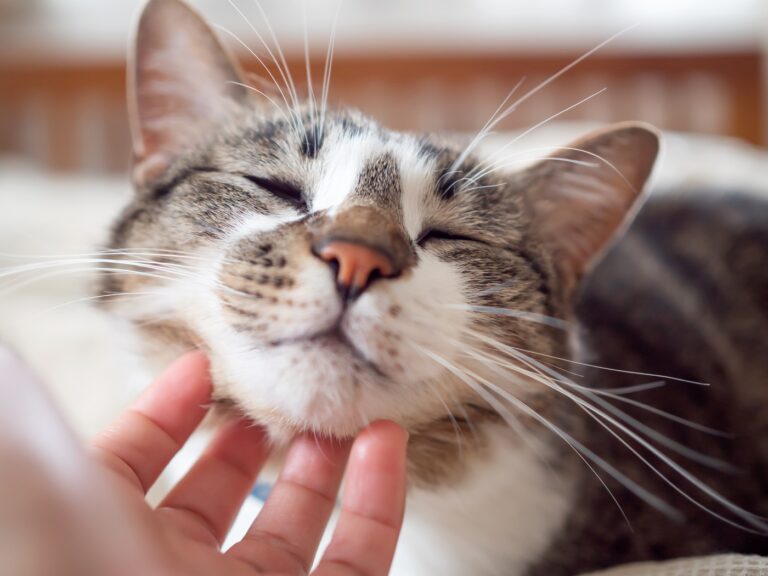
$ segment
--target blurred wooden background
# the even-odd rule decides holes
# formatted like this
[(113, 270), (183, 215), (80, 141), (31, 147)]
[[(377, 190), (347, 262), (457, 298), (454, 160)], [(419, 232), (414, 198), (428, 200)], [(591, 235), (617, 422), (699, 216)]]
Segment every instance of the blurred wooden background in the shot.
[[(605, 87), (607, 91), (564, 115), (562, 119), (613, 121), (635, 119), (644, 120), (666, 129), (731, 135), (756, 144), (767, 144), (762, 133), (766, 113), (763, 90), (761, 53), (753, 51), (704, 54), (594, 56), (584, 61), (519, 108), (502, 126), (509, 129), (533, 125)], [(0, 154), (19, 156), (53, 171), (124, 172), (131, 161), (125, 106), (124, 65), (121, 61), (68, 61), (56, 63), (0, 56)], [(392, 128), (408, 130), (477, 131), (520, 78), (527, 77), (520, 94), (569, 63), (574, 55), (509, 54), (499, 55), (365, 55), (339, 54), (334, 61), (330, 101), (358, 107)], [(304, 59), (288, 58), (297, 80), (304, 77)], [(315, 79), (322, 78), (322, 61), (312, 62)], [(258, 73), (258, 66), (244, 59), (247, 69)]]

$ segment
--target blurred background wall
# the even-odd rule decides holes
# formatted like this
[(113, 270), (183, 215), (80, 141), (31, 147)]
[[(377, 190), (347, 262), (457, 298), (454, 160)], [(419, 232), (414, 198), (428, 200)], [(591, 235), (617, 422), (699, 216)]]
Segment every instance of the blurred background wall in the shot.
[[(356, 106), (391, 127), (409, 130), (477, 131), (516, 83), (525, 77), (522, 93), (627, 26), (638, 25), (595, 53), (519, 108), (503, 126), (510, 129), (534, 125), (605, 87), (605, 92), (557, 118), (606, 121), (642, 119), (667, 129), (731, 135), (759, 145), (768, 143), (766, 80), (768, 69), (768, 3), (761, 0), (548, 0), (344, 0), (339, 11), (340, 0), (260, 0), (298, 84), (304, 85), (304, 21), (308, 22), (308, 48), (315, 84), (321, 83), (324, 57), (338, 9), (338, 22), (330, 101)], [(0, 0), (0, 156), (19, 158), (46, 171), (120, 173), (128, 169), (130, 154), (124, 94), (125, 56), (140, 0)], [(223, 26), (265, 59), (269, 57), (250, 25), (271, 43), (268, 26), (254, 0), (190, 0), (214, 23)], [(266, 76), (254, 57), (235, 40), (231, 44), (251, 72)]]

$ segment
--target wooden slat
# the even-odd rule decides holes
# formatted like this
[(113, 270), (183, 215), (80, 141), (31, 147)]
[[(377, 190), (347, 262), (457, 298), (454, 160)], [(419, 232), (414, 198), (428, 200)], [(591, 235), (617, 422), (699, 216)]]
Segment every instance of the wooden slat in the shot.
[[(695, 129), (696, 117), (703, 126), (755, 143), (766, 144), (761, 133), (766, 113), (761, 77), (761, 56), (755, 52), (728, 54), (694, 54), (686, 56), (606, 56), (587, 59), (528, 102), (510, 117), (504, 128), (516, 128), (529, 125), (573, 103), (604, 85), (609, 91), (569, 114), (567, 118), (599, 120), (641, 119), (663, 123), (662, 128)], [(411, 56), (339, 54), (335, 59), (331, 87), (331, 101), (361, 108), (391, 128), (409, 130), (476, 131), (506, 93), (523, 75), (529, 78), (520, 93), (533, 86), (533, 82), (554, 73), (572, 60), (572, 55), (501, 55), (473, 56), (444, 54)], [(124, 99), (124, 63), (116, 62), (54, 64), (43, 62), (16, 62), (0, 60), (0, 150), (41, 157), (51, 170), (76, 170), (82, 168), (85, 147), (104, 146), (103, 171), (125, 171), (130, 158)], [(31, 119), (24, 117), (25, 104), (41, 96), (45, 111), (42, 119), (45, 150), (32, 152), (25, 147), (23, 135)], [(78, 118), (86, 98), (102, 98), (98, 108), (107, 111), (104, 130), (90, 131), (88, 137), (99, 137), (104, 142), (79, 142), (83, 131)], [(305, 64), (301, 58), (289, 58), (289, 65), (302, 91)], [(720, 112), (713, 111), (712, 122), (700, 122), (707, 110), (691, 110), (698, 104), (724, 106)], [(319, 58), (310, 64), (317, 87), (321, 83), (323, 63)], [(245, 59), (246, 69), (258, 73), (258, 63)], [(659, 101), (647, 107), (643, 96)], [(723, 126), (716, 126), (721, 115)]]

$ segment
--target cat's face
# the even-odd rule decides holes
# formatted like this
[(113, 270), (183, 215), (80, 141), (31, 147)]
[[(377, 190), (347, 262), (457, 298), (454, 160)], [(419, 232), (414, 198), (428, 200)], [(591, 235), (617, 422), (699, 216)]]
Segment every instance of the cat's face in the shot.
[(415, 429), (488, 406), (483, 379), (528, 395), (545, 395), (534, 386), (503, 378), (505, 364), (518, 362), (503, 350), (508, 346), (563, 356), (566, 335), (543, 318), (566, 316), (576, 283), (593, 254), (605, 244), (622, 221), (650, 170), (656, 150), (656, 136), (639, 126), (626, 126), (596, 135), (557, 155), (562, 161), (547, 161), (514, 175), (499, 169), (477, 177), (487, 165), (471, 155), (457, 163), (463, 148), (433, 138), (391, 132), (355, 112), (320, 113), (309, 107), (281, 111), (238, 84), (237, 70), (199, 17), (176, 0), (152, 0), (141, 21), (133, 80), (137, 194), (115, 228), (111, 247), (165, 262), (156, 274), (116, 275), (105, 279), (106, 292), (143, 292), (143, 298), (113, 308), (164, 341), (202, 346), (210, 355), (217, 396), (231, 402), (279, 435), (302, 429), (341, 436), (350, 435), (374, 419), (393, 419)]

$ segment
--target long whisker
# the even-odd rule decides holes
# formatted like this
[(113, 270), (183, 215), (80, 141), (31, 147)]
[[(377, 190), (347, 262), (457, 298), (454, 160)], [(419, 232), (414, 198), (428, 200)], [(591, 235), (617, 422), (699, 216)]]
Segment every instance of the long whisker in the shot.
[(20, 276), (27, 273), (54, 268), (62, 268), (72, 265), (97, 264), (113, 264), (166, 272), (193, 277), (199, 277), (194, 272), (196, 269), (190, 266), (149, 261), (102, 258), (71, 258), (71, 259), (52, 261), (47, 261), (13, 267), (5, 269), (0, 269), (0, 279), (16, 276)]
[(33, 318), (73, 305), (80, 303), (82, 303), (108, 299), (113, 300), (121, 300), (123, 299), (130, 300), (136, 297), (156, 296), (156, 294), (152, 292), (120, 292), (116, 293), (102, 294), (74, 299), (63, 303), (52, 306), (43, 310), (36, 314)]
[[(529, 134), (557, 118), (605, 92), (608, 88), (604, 87), (588, 96), (533, 125), (516, 136), (510, 141), (498, 149), (490, 156), (489, 160), (500, 155), (505, 150)], [(488, 174), (489, 168), (480, 168), (486, 163), (482, 163), (471, 171), (467, 176), (468, 182), (475, 182), (479, 179)]]
[(596, 369), (611, 372), (652, 378), (656, 378), (668, 381), (672, 381), (706, 387), (710, 386), (709, 383), (662, 374), (650, 373), (615, 368), (574, 360), (519, 347), (509, 347), (518, 351), (533, 355), (554, 359), (572, 364)]
[[(519, 98), (494, 120), (483, 127), (483, 131), (487, 134), (500, 122), (506, 118), (522, 104), (547, 86), (552, 83), (589, 57), (614, 40), (635, 28), (639, 24), (635, 24), (624, 29), (611, 36), (570, 63), (524, 94)], [(473, 150), (479, 144), (482, 139), (475, 138), (462, 154), (463, 157), (462, 162)], [(458, 162), (453, 169), (460, 165)]]
[[(680, 515), (677, 511), (635, 483), (580, 443), (574, 438), (539, 414), (522, 401), (500, 388), (486, 381), (485, 385), (523, 412), (536, 420), (552, 431), (569, 445), (603, 486), (628, 524), (630, 523), (621, 506), (611, 490), (590, 463), (591, 460), (609, 474), (642, 498), (664, 512), (673, 516)], [(496, 398), (480, 385), (483, 381), (470, 371), (460, 369), (442, 357), (416, 344), (416, 349), (452, 373), (474, 391), (500, 414), (506, 421), (508, 412), (505, 408)]]
[[(526, 375), (560, 392), (596, 418), (599, 423), (614, 436), (662, 480), (696, 506), (728, 524), (753, 533), (768, 533), (768, 525), (763, 521), (764, 519), (737, 506), (707, 485), (641, 436), (599, 408), (586, 402), (560, 386), (551, 379), (537, 377), (536, 374), (528, 373)], [(684, 479), (752, 527), (747, 526), (729, 519), (716, 512), (688, 494), (654, 466), (605, 423), (607, 423), (621, 431), (671, 468)], [(537, 367), (547, 373), (547, 366), (541, 365)], [(529, 357), (529, 361), (537, 362)]]
[(88, 268), (79, 268), (67, 270), (57, 270), (43, 274), (17, 282), (0, 290), (0, 296), (22, 288), (33, 283), (54, 277), (65, 275), (73, 275), (82, 273), (90, 275), (96, 272), (104, 272), (149, 277), (169, 281), (178, 281), (179, 278), (170, 277), (152, 273), (135, 270), (103, 267), (97, 268), (90, 267)]
[(522, 85), (527, 77), (523, 76), (507, 95), (485, 124), (469, 144), (451, 165), (449, 169), (449, 173), (455, 173), (481, 140), (486, 137), (495, 124), (496, 119), (506, 104)]
[(678, 423), (707, 434), (724, 438), (734, 438), (733, 434), (721, 431), (681, 417), (669, 412), (659, 409), (655, 407), (624, 396), (615, 395), (611, 395), (613, 400), (630, 404), (640, 409), (650, 412), (667, 419)]
[[(213, 25), (217, 28), (225, 32), (233, 38), (246, 50), (251, 54), (253, 58), (257, 61), (267, 74), (280, 94), (288, 112), (283, 112), (284, 115), (290, 114), (294, 121), (288, 123), (293, 126), (298, 137), (301, 123), (296, 110), (296, 101), (293, 106), (289, 103), (288, 98), (285, 93), (284, 88), (274, 75), (271, 69), (260, 56), (235, 34), (226, 28), (218, 25)], [(255, 32), (262, 44), (266, 46), (265, 42), (253, 25), (237, 6), (233, 4), (233, 0), (228, 0), (230, 3), (246, 22), (251, 29)], [(274, 56), (270, 53), (275, 64)], [(267, 45), (268, 53), (269, 49)], [(286, 85), (285, 89), (288, 89)]]
[[(530, 155), (534, 152), (546, 150), (549, 151), (575, 151), (594, 158), (611, 169), (616, 174), (633, 190), (634, 186), (619, 169), (616, 165), (608, 160), (603, 156), (592, 151), (577, 147), (558, 145), (556, 146), (544, 146), (528, 148), (518, 153), (512, 154), (491, 163), (488, 167), (489, 169), (487, 173), (489, 174), (508, 167), (508, 165), (504, 163), (505, 159), (513, 159), (522, 156)], [(596, 167), (600, 165), (592, 163), (570, 159), (573, 164), (580, 164), (589, 167)], [(533, 156), (537, 160), (555, 160), (555, 158)], [(561, 157), (560, 160), (566, 160)]]
[(343, 0), (339, 0), (334, 17), (333, 23), (325, 58), (323, 82), (321, 97), (321, 135), (325, 135), (328, 98), (330, 90), (330, 86), (337, 31), (338, 22)]
[[(630, 386), (614, 388), (604, 388), (584, 387), (562, 377), (563, 369), (558, 367), (559, 372), (551, 371), (558, 382), (573, 386), (590, 393), (611, 398), (613, 400), (629, 404), (642, 410), (650, 412), (669, 420), (710, 435), (726, 438), (730, 438), (734, 435), (697, 423), (639, 401), (626, 398), (622, 395), (630, 394), (664, 386), (666, 382), (662, 380)], [(536, 355), (536, 352), (515, 347), (498, 342), (472, 330), (467, 330), (468, 334), (503, 352), (507, 352), (509, 349)], [(517, 369), (516, 365), (509, 363), (505, 363), (499, 358), (488, 356), (487, 359), (495, 363), (501, 363), (510, 368)], [(542, 355), (559, 360), (568, 361), (567, 359), (545, 354)], [(593, 367), (612, 371), (617, 370), (602, 366)], [(644, 375), (643, 373), (628, 372), (632, 374)]]
[(266, 26), (279, 58), (279, 65), (274, 55), (265, 43), (265, 46), (275, 62), (284, 70), (283, 78), (287, 77), (287, 83), (289, 87), (289, 91), (292, 95), (292, 99), (298, 114), (300, 107), (299, 103), (300, 101), (292, 75), (281, 46), (272, 26), (270, 20), (263, 7), (260, 0), (253, 0)]
[[(768, 532), (768, 527), (759, 516), (750, 513), (738, 507), (707, 486), (660, 451), (633, 432), (609, 416), (600, 413), (592, 406), (580, 404), (580, 406), (595, 417), (600, 424), (668, 485), (693, 504), (718, 519), (730, 525), (748, 532), (762, 534)], [(660, 459), (709, 496), (757, 529), (740, 524), (718, 513), (700, 502), (685, 492), (654, 466), (625, 440), (604, 422), (606, 421), (616, 427)], [(631, 491), (653, 506), (678, 519), (683, 519), (678, 511), (672, 508), (652, 494), (638, 485), (593, 453), (583, 452), (603, 461), (600, 467), (613, 476), (623, 484)], [(505, 390), (467, 370), (469, 375), (493, 390), (507, 400), (525, 411), (524, 404)], [(535, 411), (530, 411), (530, 415), (546, 425), (550, 423), (543, 421)], [(572, 438), (573, 445), (585, 450), (589, 450)], [(479, 388), (466, 381), (479, 394)], [(450, 370), (448, 363), (442, 363), (446, 368)]]
[(250, 85), (241, 82), (233, 81), (228, 81), (226, 83), (240, 86), (256, 93), (267, 100), (281, 115), (285, 121), (287, 125), (291, 126), (291, 121), (285, 111), (280, 107), (276, 101), (264, 92)]
[(305, 64), (310, 117), (311, 116), (313, 144), (316, 150), (318, 147), (317, 122), (318, 124), (316, 101), (310, 63), (307, 17), (307, 11), (306, 0), (302, 0), (303, 30), (304, 58)]
[[(629, 403), (637, 407), (709, 434), (728, 437), (725, 433), (674, 415), (644, 403), (624, 398), (620, 394), (624, 391), (620, 388), (618, 393), (613, 389), (601, 389), (581, 386), (570, 380), (564, 378), (562, 374), (551, 369), (547, 368), (549, 374), (555, 377), (558, 382), (567, 384), (591, 394), (603, 395), (613, 399)], [(537, 361), (524, 354), (533, 352), (504, 344), (475, 331), (466, 330), (471, 336), (516, 359), (522, 359), (529, 364)], [(637, 391), (638, 386), (628, 387), (631, 393)], [(649, 384), (641, 384), (642, 389), (648, 389)], [(517, 369), (516, 365), (510, 363), (510, 368)], [(497, 363), (501, 359), (494, 359)]]
[(517, 310), (501, 307), (478, 305), (452, 304), (445, 304), (444, 307), (451, 309), (467, 310), (473, 312), (482, 313), (495, 314), (528, 320), (562, 330), (568, 330), (572, 328), (572, 324), (562, 319), (533, 312)]
[[(267, 52), (276, 67), (290, 98), (292, 105), (288, 105), (288, 99), (284, 98), (289, 109), (295, 119), (295, 127), (296, 133), (300, 138), (301, 128), (301, 120), (298, 112), (299, 108), (299, 100), (289, 70), (284, 70), (282, 65), (273, 52), (269, 44), (258, 30), (233, 0), (228, 0), (229, 3), (245, 22), (247, 26), (251, 29)], [(254, 0), (270, 30), (272, 29), (264, 12), (257, 0)], [(257, 58), (265, 69), (269, 69), (258, 56)], [(277, 82), (275, 86), (280, 86)], [(251, 51), (252, 54), (256, 55)]]
[(167, 258), (171, 257), (184, 260), (216, 261), (221, 259), (203, 256), (190, 252), (178, 251), (169, 249), (151, 248), (126, 248), (124, 249), (108, 249), (97, 251), (82, 253), (62, 253), (40, 254), (0, 253), (0, 257), (12, 259), (44, 260), (63, 260), (69, 258), (91, 258), (95, 257), (120, 255), (139, 256)]
[[(516, 365), (499, 360), (497, 362), (518, 373), (541, 383), (561, 393), (578, 404), (592, 402), (591, 408), (599, 411), (600, 415), (605, 415), (604, 409), (644, 434), (677, 453), (689, 459), (712, 468), (733, 473), (738, 471), (734, 467), (718, 459), (689, 448), (649, 427), (602, 399), (589, 388), (576, 384), (561, 375), (538, 362), (520, 355), (516, 358), (521, 362), (530, 367), (533, 371), (527, 370)], [(565, 391), (559, 384), (564, 384), (582, 393), (585, 398), (578, 398)], [(602, 409), (597, 408), (594, 404), (599, 405)], [(485, 356), (488, 360), (495, 361)]]

